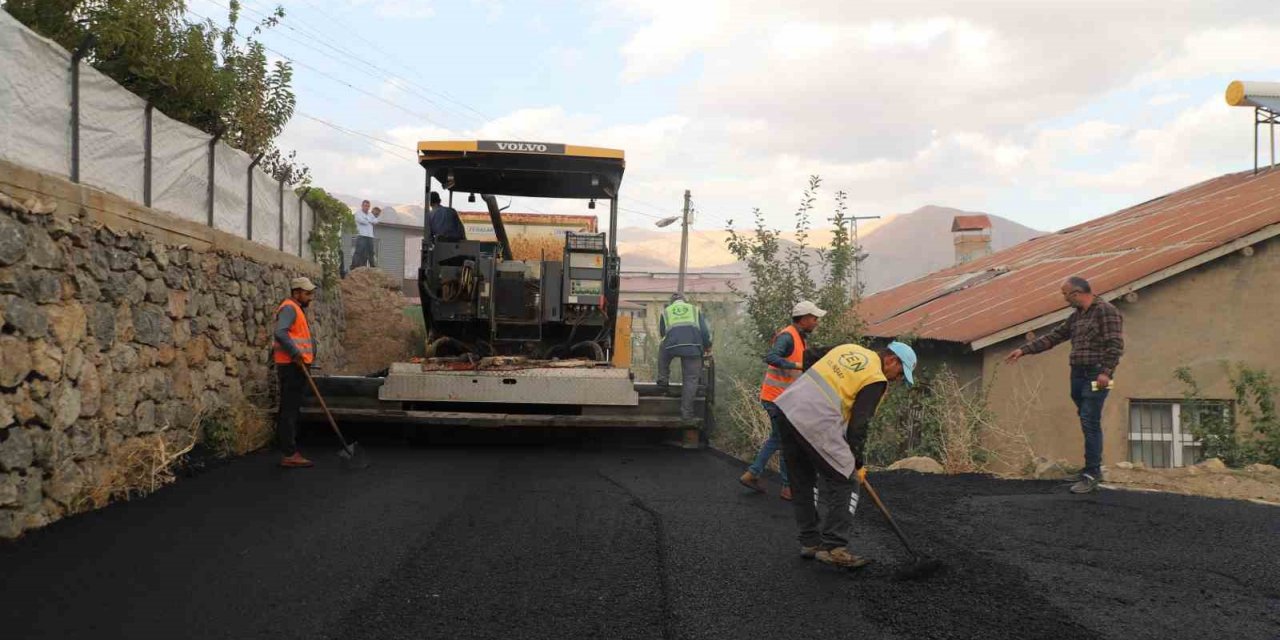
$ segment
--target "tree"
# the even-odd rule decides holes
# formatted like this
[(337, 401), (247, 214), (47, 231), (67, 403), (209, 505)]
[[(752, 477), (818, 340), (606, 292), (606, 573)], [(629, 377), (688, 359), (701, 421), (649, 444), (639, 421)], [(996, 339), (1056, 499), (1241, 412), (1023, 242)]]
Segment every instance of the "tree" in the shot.
[(755, 227), (750, 234), (737, 232), (729, 221), (727, 245), (732, 254), (745, 265), (752, 282), (749, 290), (734, 289), (743, 301), (750, 326), (748, 333), (754, 346), (748, 350), (753, 354), (764, 355), (773, 336), (789, 322), (791, 309), (801, 300), (812, 300), (829, 312), (814, 337), (815, 343), (834, 344), (857, 341), (860, 335), (861, 324), (853, 310), (859, 294), (850, 288), (851, 271), (860, 251), (851, 240), (845, 225), (849, 219), (846, 193), (836, 193), (836, 210), (831, 218), (833, 238), (831, 245), (819, 250), (820, 285), (814, 281), (809, 262), (807, 241), (811, 225), (811, 216), (822, 182), (820, 176), (811, 176), (795, 216), (796, 243), (783, 246), (780, 231), (768, 227), (760, 210), (753, 210)]
[(313, 230), (309, 239), (312, 252), (322, 269), (322, 285), (327, 293), (335, 291), (339, 278), (339, 254), (341, 250), (340, 239), (344, 232), (350, 233), (355, 230), (354, 215), (348, 206), (319, 188), (299, 189), (304, 196), (304, 200), (311, 208), (314, 215)]

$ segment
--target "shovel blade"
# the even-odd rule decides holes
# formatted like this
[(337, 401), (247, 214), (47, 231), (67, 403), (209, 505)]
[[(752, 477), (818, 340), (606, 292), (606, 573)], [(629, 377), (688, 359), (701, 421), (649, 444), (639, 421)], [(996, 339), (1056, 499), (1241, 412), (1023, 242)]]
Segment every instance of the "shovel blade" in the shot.
[(356, 442), (352, 442), (344, 448), (340, 450), (337, 455), (342, 461), (344, 467), (351, 469), (361, 469), (369, 467), (369, 461), (367, 456)]

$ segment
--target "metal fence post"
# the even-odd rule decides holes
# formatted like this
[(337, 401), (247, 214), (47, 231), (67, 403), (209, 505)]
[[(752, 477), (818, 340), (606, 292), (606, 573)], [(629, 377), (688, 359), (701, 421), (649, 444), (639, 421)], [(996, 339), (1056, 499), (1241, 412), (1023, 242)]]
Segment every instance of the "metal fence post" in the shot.
[(253, 240), (253, 171), (265, 154), (260, 152), (252, 161), (246, 173), (247, 181), (246, 215), (247, 221), (247, 230), (246, 239)]
[(278, 185), (278, 209), (279, 213), (278, 232), (278, 250), (283, 251), (284, 245), (284, 229), (283, 225), (284, 219), (284, 185), (282, 181), (277, 181)]
[(152, 207), (152, 195), (153, 147), (153, 115), (154, 107), (152, 103), (147, 102), (144, 112), (145, 127), (144, 152), (144, 182), (143, 186), (144, 204), (148, 207)]
[(80, 179), (80, 77), (79, 64), (89, 49), (96, 41), (96, 36), (91, 33), (86, 35), (72, 54), (71, 63), (72, 88), (71, 105), (71, 159), (70, 178), (72, 182), (79, 183)]
[(214, 133), (209, 142), (208, 167), (208, 182), (207, 186), (208, 190), (207, 199), (208, 203), (207, 218), (208, 227), (215, 228), (215, 161), (216, 147), (222, 134), (221, 129)]

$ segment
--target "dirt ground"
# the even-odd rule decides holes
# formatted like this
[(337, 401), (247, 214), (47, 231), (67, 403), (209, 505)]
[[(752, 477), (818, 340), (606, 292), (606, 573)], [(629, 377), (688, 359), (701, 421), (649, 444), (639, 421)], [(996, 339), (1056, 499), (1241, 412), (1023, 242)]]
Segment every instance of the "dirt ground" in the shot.
[(336, 373), (352, 375), (365, 375), (385, 369), (394, 361), (404, 361), (421, 354), (424, 339), (417, 325), (404, 315), (405, 303), (400, 283), (381, 270), (363, 267), (350, 272), (340, 285), (346, 325), (344, 340), (346, 362)]
[(1105, 472), (1105, 483), (1116, 488), (1154, 490), (1181, 494), (1220, 498), (1256, 500), (1280, 505), (1280, 470), (1262, 465), (1256, 465), (1243, 469), (1228, 469), (1215, 459), (1203, 462), (1195, 466), (1173, 469), (1151, 469), (1135, 466), (1128, 468), (1109, 467)]

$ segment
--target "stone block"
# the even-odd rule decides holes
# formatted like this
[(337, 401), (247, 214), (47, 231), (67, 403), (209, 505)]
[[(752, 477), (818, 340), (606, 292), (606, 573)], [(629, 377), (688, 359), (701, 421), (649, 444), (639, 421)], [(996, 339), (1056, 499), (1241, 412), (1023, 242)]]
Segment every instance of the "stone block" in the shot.
[(930, 457), (922, 456), (913, 456), (896, 461), (887, 468), (890, 470), (909, 470), (922, 473), (939, 474), (945, 473), (945, 470), (940, 463)]
[(65, 257), (62, 249), (57, 242), (42, 230), (37, 230), (28, 226), (26, 258), (29, 264), (42, 269), (61, 269), (65, 263)]
[(35, 452), (34, 443), (28, 429), (19, 427), (14, 427), (0, 431), (0, 469), (7, 471), (21, 470), (31, 466), (35, 459)]
[(108, 303), (96, 303), (90, 309), (88, 314), (89, 328), (90, 333), (94, 338), (100, 351), (109, 351), (115, 343), (117, 331), (116, 326), (117, 311)]
[(62, 305), (51, 305), (45, 309), (49, 322), (49, 327), (57, 344), (64, 348), (74, 347), (84, 339), (87, 332), (87, 315), (83, 306), (75, 302), (70, 302)]
[(78, 386), (81, 392), (81, 400), (80, 417), (90, 417), (96, 415), (101, 409), (102, 386), (99, 377), (97, 367), (91, 364), (85, 364), (82, 369)]
[(0, 335), (0, 387), (11, 388), (16, 387), (24, 381), (32, 370), (32, 364), (30, 351), (24, 340), (11, 335)]
[(49, 323), (46, 313), (40, 308), (23, 298), (15, 296), (0, 297), (0, 308), (4, 308), (4, 316), (5, 324), (14, 328), (26, 337), (34, 339), (45, 337), (48, 333)]
[(172, 343), (173, 323), (158, 305), (148, 304), (133, 308), (132, 319), (136, 341), (151, 346), (158, 346)]
[(41, 339), (29, 342), (32, 371), (47, 380), (56, 383), (62, 380), (62, 372), (64, 356), (62, 351), (56, 345)]
[(0, 265), (9, 265), (17, 263), (26, 256), (29, 242), (27, 228), (7, 215), (0, 215)]
[(54, 412), (53, 428), (59, 430), (67, 429), (79, 418), (81, 410), (81, 393), (79, 389), (69, 385), (58, 385), (54, 388), (51, 398), (51, 407)]

